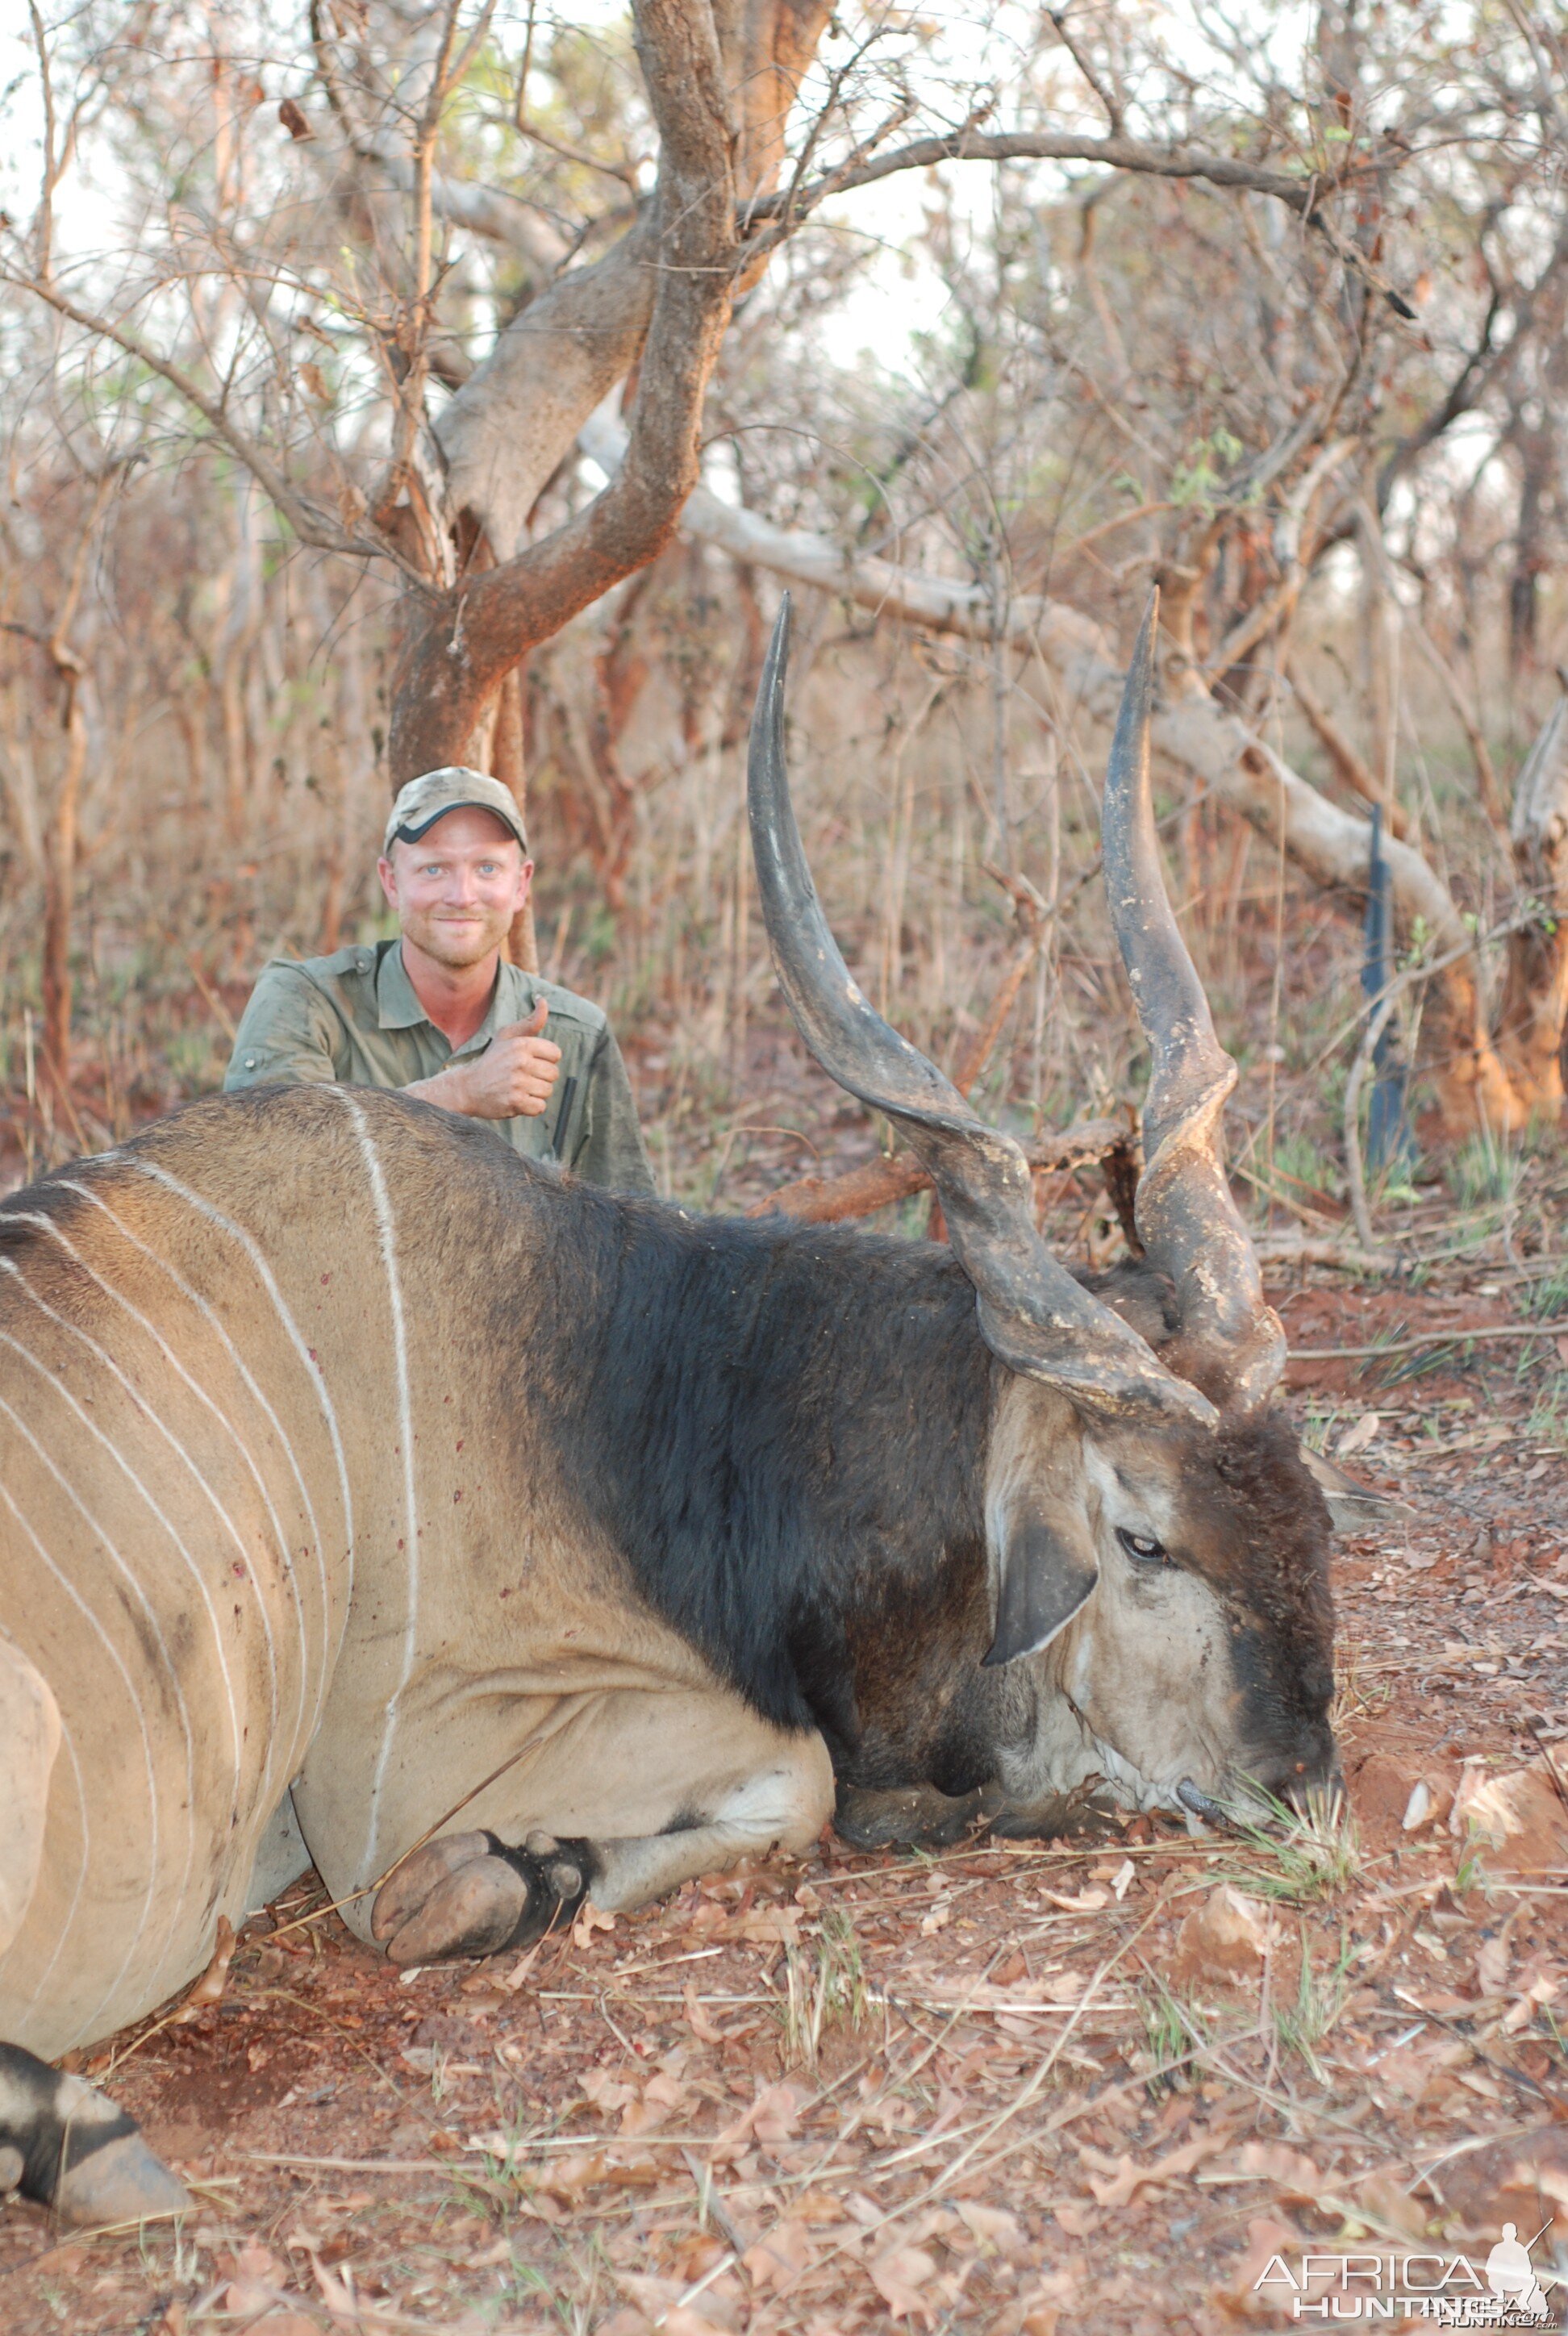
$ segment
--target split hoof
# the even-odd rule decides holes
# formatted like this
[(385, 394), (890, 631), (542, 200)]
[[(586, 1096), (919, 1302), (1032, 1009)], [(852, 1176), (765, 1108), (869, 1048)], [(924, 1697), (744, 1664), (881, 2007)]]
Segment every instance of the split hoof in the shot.
[(393, 1874), (375, 1896), (371, 1915), (371, 1932), (376, 1942), (385, 1945), (443, 1883), (464, 1866), (486, 1855), (491, 1838), (483, 1832), (471, 1831), (440, 1837), (415, 1850)]
[(510, 1849), (490, 1834), (464, 1834), (433, 1843), (409, 1859), (378, 1895), (372, 1914), (372, 1932), (394, 1963), (404, 1966), (526, 1948), (551, 1928), (565, 1927), (574, 1916), (590, 1880), (591, 1858), (586, 1843), (557, 1843), (550, 1835), (533, 1835), (525, 1848)]
[(74, 2227), (122, 2224), (188, 2212), (192, 2203), (183, 2183), (158, 2158), (137, 2132), (112, 2141), (70, 2166), (56, 2185), (52, 2204), (59, 2221)]
[(77, 2075), (57, 2070), (21, 2047), (0, 2044), (0, 2197), (15, 2190), (52, 2210), (64, 2223), (77, 2227), (131, 2223), (187, 2211), (192, 2204), (183, 2185), (147, 2146), (132, 2120), (113, 2101)]
[(501, 1951), (510, 1942), (529, 1906), (526, 1880), (502, 1859), (483, 1854), (439, 1880), (423, 1902), (392, 1932), (385, 1943), (390, 1960), (400, 1965), (424, 1963), (454, 1957), (479, 1957)]

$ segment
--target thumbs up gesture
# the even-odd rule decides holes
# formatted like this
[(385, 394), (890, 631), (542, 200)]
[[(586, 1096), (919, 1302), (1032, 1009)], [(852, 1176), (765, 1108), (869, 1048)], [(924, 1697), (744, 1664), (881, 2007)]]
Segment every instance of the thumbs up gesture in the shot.
[(439, 1075), (442, 1085), (461, 1079), (461, 1097), (431, 1096), (471, 1116), (490, 1119), (542, 1115), (558, 1079), (560, 1048), (542, 1035), (548, 1017), (548, 1003), (541, 998), (528, 1019), (499, 1027), (485, 1052)]

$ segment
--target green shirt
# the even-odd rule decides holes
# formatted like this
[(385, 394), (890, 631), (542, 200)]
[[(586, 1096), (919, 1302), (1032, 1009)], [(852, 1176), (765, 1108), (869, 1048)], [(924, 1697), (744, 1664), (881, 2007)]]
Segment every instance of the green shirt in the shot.
[(623, 1060), (602, 1009), (570, 991), (502, 960), (489, 1010), (474, 1035), (455, 1050), (426, 1017), (404, 968), (399, 941), (388, 940), (299, 962), (278, 958), (266, 965), (242, 1017), (223, 1085), (228, 1091), (267, 1083), (327, 1082), (399, 1090), (482, 1053), (497, 1029), (528, 1018), (541, 997), (548, 1002), (549, 1017), (543, 1032), (562, 1052), (556, 1084), (543, 1114), (482, 1122), (525, 1157), (558, 1163), (593, 1183), (618, 1191), (652, 1194), (655, 1188)]

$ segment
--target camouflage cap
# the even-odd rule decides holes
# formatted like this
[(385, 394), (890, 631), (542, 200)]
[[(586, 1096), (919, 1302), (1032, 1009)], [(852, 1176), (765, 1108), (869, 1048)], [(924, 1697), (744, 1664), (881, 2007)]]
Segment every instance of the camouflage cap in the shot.
[(527, 856), (528, 843), (522, 818), (515, 798), (502, 782), (465, 766), (444, 766), (412, 779), (400, 791), (393, 805), (385, 831), (384, 849), (389, 852), (392, 841), (417, 842), (434, 822), (450, 812), (465, 806), (488, 810), (510, 830)]

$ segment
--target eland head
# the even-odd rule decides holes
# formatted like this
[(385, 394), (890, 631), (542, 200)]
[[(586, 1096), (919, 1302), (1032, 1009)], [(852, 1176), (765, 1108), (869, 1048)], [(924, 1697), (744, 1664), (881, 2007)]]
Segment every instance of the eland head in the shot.
[[(1123, 1801), (1200, 1811), (1261, 1791), (1298, 1801), (1338, 1775), (1329, 1712), (1333, 1686), (1329, 1511), (1276, 1397), (1287, 1350), (1225, 1173), (1221, 1114), (1236, 1077), (1166, 896), (1153, 816), (1148, 755), (1156, 604), (1144, 615), (1115, 730), (1103, 799), (1104, 867), (1113, 923), (1153, 1062), (1143, 1121), (1145, 1163), (1135, 1203), (1137, 1227), (1174, 1332), (1154, 1344), (1117, 1311), (1115, 1275), (1094, 1295), (1054, 1256), (1037, 1229), (1028, 1163), (1016, 1141), (984, 1124), (939, 1069), (881, 1020), (848, 972), (815, 894), (791, 803), (784, 750), (784, 691), (790, 628), (787, 599), (774, 632), (752, 732), (748, 801), (760, 894), (779, 981), (806, 1046), (835, 1082), (892, 1121), (934, 1177), (957, 1259), (970, 1280), (997, 1380), (985, 1469), (986, 1531), (996, 1595), (989, 1667), (1007, 1667), (1034, 1735), (1033, 1783), (1042, 1788), (1098, 1772)], [(1148, 1304), (1128, 1309), (1148, 1328)]]

